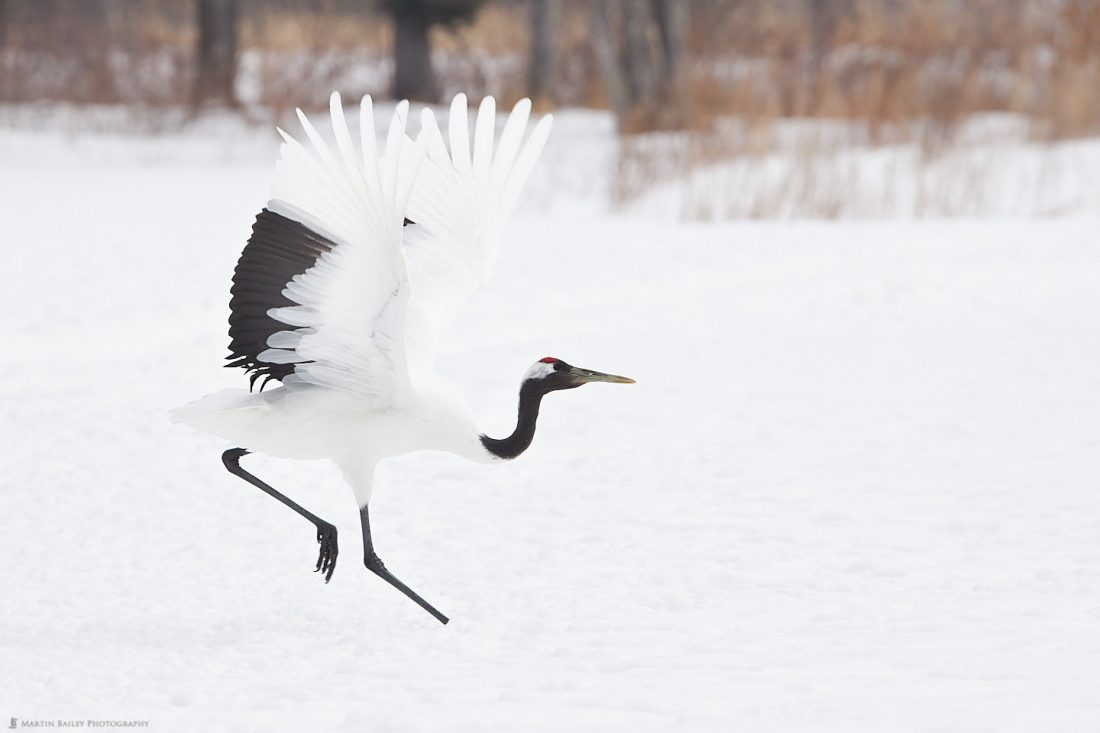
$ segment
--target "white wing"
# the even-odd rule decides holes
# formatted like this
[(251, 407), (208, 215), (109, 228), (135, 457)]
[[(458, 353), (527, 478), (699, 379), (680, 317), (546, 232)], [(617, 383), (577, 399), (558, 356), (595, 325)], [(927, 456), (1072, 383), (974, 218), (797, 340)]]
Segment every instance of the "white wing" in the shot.
[(301, 112), (297, 112), (310, 143), (311, 150), (280, 130), (284, 140), (268, 210), (299, 223), (334, 245), (318, 256), (313, 266), (291, 279), (281, 294), (293, 304), (268, 310), (267, 315), (288, 327), (268, 337), (266, 350), (257, 355), (260, 362), (295, 365), (293, 373), (281, 379), (289, 389), (309, 384), (346, 391), (379, 408), (400, 403), (408, 384), (404, 329), (410, 286), (401, 247), (405, 205), (424, 154), (425, 137), (421, 136), (415, 145), (405, 137), (408, 102), (397, 104), (382, 157), (376, 151), (371, 97), (362, 99), (360, 123), (361, 154), (357, 150), (346, 125), (339, 95), (332, 94), (330, 108), (336, 148), (333, 152)]
[(449, 119), (449, 153), (431, 111), (425, 108), (420, 140), (426, 140), (428, 154), (411, 197), (407, 215), (412, 222), (405, 231), (405, 252), (412, 292), (408, 306), (406, 336), (409, 366), (414, 375), (431, 373), (441, 338), (469, 298), (491, 274), (499, 246), (499, 235), (546, 142), (552, 123), (552, 115), (543, 116), (521, 148), (530, 113), (530, 100), (524, 99), (514, 106), (494, 151), (495, 123), (495, 102), (491, 96), (483, 99), (477, 117), (471, 156), (466, 97), (459, 93), (452, 102)]

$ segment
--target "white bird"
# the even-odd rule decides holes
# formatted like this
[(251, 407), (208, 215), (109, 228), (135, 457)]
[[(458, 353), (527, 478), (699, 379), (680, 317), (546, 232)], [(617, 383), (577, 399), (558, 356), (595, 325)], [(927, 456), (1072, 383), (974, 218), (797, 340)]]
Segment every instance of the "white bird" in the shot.
[[(173, 420), (221, 437), (239, 446), (222, 454), (227, 469), (282, 502), (314, 525), (320, 550), (315, 569), (331, 580), (338, 556), (337, 529), (243, 469), (239, 459), (251, 451), (284, 458), (330, 460), (342, 470), (360, 507), (365, 565), (445, 624), (448, 619), (390, 573), (374, 551), (368, 516), (375, 467), (382, 459), (422, 449), (444, 450), (483, 463), (517, 457), (532, 443), (541, 400), (547, 393), (593, 382), (632, 383), (631, 379), (577, 368), (552, 357), (540, 359), (526, 373), (520, 387), (517, 427), (509, 437), (494, 440), (481, 433), (463, 399), (435, 372), (436, 349), (463, 305), (490, 274), (498, 251), (499, 235), (548, 138), (553, 117), (544, 115), (524, 141), (531, 105), (525, 98), (515, 105), (497, 141), (494, 98), (486, 96), (478, 111), (471, 152), (465, 95), (454, 97), (448, 121), (449, 150), (430, 109), (423, 109), (421, 130), (415, 141), (405, 136), (408, 102), (397, 104), (382, 151), (377, 151), (371, 97), (361, 99), (358, 150), (345, 121), (340, 97), (335, 92), (329, 100), (335, 151), (323, 139), (299, 109), (298, 115), (309, 142), (308, 148), (280, 130), (283, 140), (271, 198), (259, 215), (234, 272), (230, 310), (230, 365), (251, 373), (250, 389), (223, 390), (173, 411)], [(283, 386), (263, 391), (271, 378)], [(251, 388), (262, 377), (258, 393)]]

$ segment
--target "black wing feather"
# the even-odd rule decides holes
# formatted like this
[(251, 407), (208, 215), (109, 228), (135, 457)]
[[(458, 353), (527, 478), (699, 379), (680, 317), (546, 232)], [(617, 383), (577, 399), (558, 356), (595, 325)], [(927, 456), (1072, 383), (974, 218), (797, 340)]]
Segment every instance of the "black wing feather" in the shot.
[[(269, 317), (269, 309), (297, 305), (282, 294), (289, 281), (312, 267), (321, 255), (332, 250), (336, 244), (300, 223), (264, 208), (257, 216), (249, 239), (236, 266), (232, 280), (229, 323), (230, 351), (226, 367), (243, 369), (250, 374), (250, 390), (262, 376), (260, 391), (272, 379), (281, 380), (294, 371), (295, 364), (275, 364), (258, 361), (258, 355), (269, 348), (267, 339), (276, 332), (299, 330)], [(415, 223), (406, 218), (405, 226)]]
[(261, 391), (270, 379), (281, 380), (294, 371), (295, 364), (274, 364), (258, 361), (258, 355), (269, 348), (267, 341), (275, 332), (298, 330), (272, 318), (267, 314), (270, 309), (297, 305), (281, 293), (292, 279), (312, 267), (321, 255), (333, 249), (335, 244), (302, 224), (265, 208), (257, 216), (249, 239), (235, 268), (231, 290), (229, 329), (230, 343), (227, 367), (240, 367), (250, 374), (250, 389), (262, 375)]

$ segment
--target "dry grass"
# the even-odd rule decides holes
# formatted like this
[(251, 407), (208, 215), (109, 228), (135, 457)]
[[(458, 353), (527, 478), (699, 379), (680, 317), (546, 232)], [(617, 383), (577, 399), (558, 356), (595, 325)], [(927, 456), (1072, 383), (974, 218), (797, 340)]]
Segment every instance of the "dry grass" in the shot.
[[(1025, 121), (1012, 142), (1066, 140), (1100, 133), (1100, 0), (975, 0), (965, 3), (941, 0), (901, 3), (878, 0), (788, 0), (728, 2), (697, 0), (692, 7), (692, 61), (678, 89), (683, 133), (679, 145), (662, 144), (658, 132), (624, 136), (614, 198), (624, 205), (657, 184), (671, 180), (684, 181), (683, 214), (691, 218), (871, 215), (900, 211), (915, 215), (969, 215), (989, 210), (998, 200), (996, 163), (964, 152), (976, 141), (959, 141), (959, 131), (986, 113), (1007, 113)], [(895, 150), (906, 162), (878, 181), (858, 180), (866, 168), (853, 162), (874, 149)], [(694, 176), (694, 171), (727, 160), (729, 172), (722, 180)], [(1052, 186), (1062, 179), (1058, 164), (1047, 163), (1044, 175)], [(790, 120), (817, 120), (791, 140)], [(855, 208), (844, 197), (863, 188)]]
[(1015, 115), (978, 116), (960, 125), (951, 141), (932, 150), (920, 144), (921, 134), (914, 129), (885, 131), (894, 140), (911, 140), (887, 145), (873, 143), (865, 126), (854, 122), (817, 120), (765, 121), (725, 120), (720, 134), (709, 132), (652, 133), (622, 137), (612, 195), (617, 206), (695, 220), (752, 219), (1025, 216), (1050, 216), (1100, 210), (1100, 143), (1096, 139), (1055, 141), (1035, 140), (1026, 119)]
[[(947, 135), (961, 122), (977, 112), (1004, 111), (1025, 114), (1040, 123), (1035, 129), (1053, 140), (1092, 132), (1100, 127), (1100, 0), (912, 0), (686, 0), (691, 6), (688, 63), (669, 100), (682, 111), (669, 119), (685, 129), (710, 130), (714, 121), (732, 116), (747, 120), (807, 117), (861, 120), (881, 142), (904, 121), (919, 120)], [(195, 36), (193, 3), (176, 0), (6, 0), (6, 35), (0, 60), (6, 99), (106, 102), (185, 100)], [(328, 78), (351, 75), (368, 62), (384, 67), (393, 41), (390, 22), (370, 0), (243, 0), (241, 52), (263, 58), (254, 101), (278, 101)], [(438, 72), (444, 89), (472, 88), (475, 95), (489, 91), (510, 99), (524, 93), (528, 14), (524, 2), (489, 2), (470, 23), (433, 32)], [(606, 96), (591, 50), (589, 2), (566, 0), (559, 36), (558, 96), (564, 105), (606, 107)], [(318, 66), (348, 66), (319, 74), (308, 68), (314, 60)], [(369, 91), (384, 93), (385, 81)], [(303, 76), (303, 84), (292, 84), (293, 75)]]
[(59, 101), (83, 103), (115, 102), (150, 104), (172, 103), (188, 88), (190, 48), (195, 34), (180, 12), (183, 4), (149, 0), (126, 3), (103, 0), (53, 0), (41, 3), (10, 1), (4, 4), (4, 36), (0, 45), (0, 93), (4, 99), (15, 101)]
[(997, 111), (1021, 113), (1043, 122), (1046, 135), (1065, 138), (1097, 130), (1100, 123), (1100, 0), (1024, 2), (1020, 0), (973, 0), (964, 4), (945, 0), (897, 3), (880, 0), (827, 0), (815, 15), (804, 0), (728, 3), (699, 1), (693, 24), (693, 62), (683, 88), (684, 104), (691, 109), (688, 127), (705, 130), (713, 119), (734, 116), (748, 119), (806, 117), (860, 120), (877, 136), (905, 121), (919, 120), (932, 123), (948, 132), (975, 113)]
[[(4, 0), (0, 41), (0, 100), (19, 102), (59, 101), (92, 104), (186, 105), (189, 100), (196, 35), (194, 2), (180, 0)], [(287, 107), (322, 105), (333, 87), (354, 94), (386, 95), (391, 71), (392, 23), (371, 0), (243, 0), (240, 28), (239, 85), (246, 108), (269, 107), (277, 118)], [(511, 100), (523, 95), (526, 32), (525, 9), (519, 4), (488, 5), (471, 23), (433, 31), (434, 58), (445, 89), (464, 88), (476, 97), (490, 92)]]

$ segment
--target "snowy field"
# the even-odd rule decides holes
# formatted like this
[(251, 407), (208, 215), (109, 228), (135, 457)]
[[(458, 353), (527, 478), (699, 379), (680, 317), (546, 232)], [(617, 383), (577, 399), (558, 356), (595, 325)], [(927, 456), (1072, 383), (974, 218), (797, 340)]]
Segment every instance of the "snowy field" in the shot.
[(416, 454), (382, 464), (372, 506), (376, 543), (389, 567), (453, 619), (444, 627), (361, 566), (355, 501), (330, 466), (249, 457), (249, 468), (339, 527), (343, 550), (331, 585), (312, 573), (317, 548), (308, 524), (222, 469), (220, 441), (169, 424), (169, 408), (243, 379), (222, 368), (230, 272), (265, 196), (276, 145), (274, 134), (226, 125), (146, 138), (24, 130), (0, 130), (5, 322), (0, 621), (0, 720), (137, 719), (156, 731), (1095, 731), (1100, 719), (1100, 217), (681, 224), (667, 217), (609, 213), (605, 191), (613, 142), (603, 118), (566, 113), (516, 219), (495, 278), (459, 323), (444, 364), (493, 435), (512, 429), (518, 380), (531, 361), (546, 355), (637, 378), (635, 387), (592, 386), (548, 398), (533, 449), (511, 465), (477, 466), (446, 455)]

